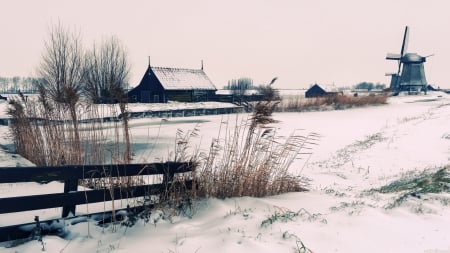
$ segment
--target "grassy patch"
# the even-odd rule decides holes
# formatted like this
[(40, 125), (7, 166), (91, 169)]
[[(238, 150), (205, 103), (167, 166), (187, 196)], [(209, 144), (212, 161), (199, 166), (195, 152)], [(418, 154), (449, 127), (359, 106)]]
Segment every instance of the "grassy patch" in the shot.
[(393, 208), (400, 205), (402, 203), (409, 197), (414, 197), (420, 199), (422, 194), (433, 193), (450, 193), (450, 179), (449, 166), (436, 170), (438, 171), (424, 171), (419, 174), (399, 179), (377, 189), (373, 189), (372, 191), (383, 193), (400, 193), (400, 195), (395, 199), (393, 203), (387, 206), (387, 208)]
[(306, 210), (307, 209), (301, 208), (300, 210), (296, 212), (289, 210), (281, 208), (277, 208), (277, 210), (271, 215), (261, 222), (261, 227), (264, 228), (268, 227), (276, 222), (286, 223), (290, 221), (294, 221), (299, 217), (303, 219), (305, 221), (311, 222), (318, 221), (325, 224), (327, 223), (327, 220), (319, 213), (311, 213)]
[(393, 193), (407, 191), (405, 192), (420, 194), (429, 193), (433, 193), (450, 192), (450, 176), (448, 167), (444, 167), (434, 172), (425, 171), (418, 175), (414, 176), (410, 178), (402, 178), (391, 183), (378, 189), (379, 193)]

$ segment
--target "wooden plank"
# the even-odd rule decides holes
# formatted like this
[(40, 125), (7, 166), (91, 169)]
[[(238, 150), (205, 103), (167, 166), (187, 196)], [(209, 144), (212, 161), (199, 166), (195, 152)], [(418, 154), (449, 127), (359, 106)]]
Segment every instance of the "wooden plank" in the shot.
[[(72, 180), (65, 180), (64, 185), (64, 193), (67, 193), (76, 192), (78, 187), (78, 180), (74, 179), (70, 179)], [(70, 213), (75, 214), (76, 204), (71, 204), (69, 205), (63, 205), (62, 214), (62, 216), (63, 218), (67, 217)]]
[(47, 167), (0, 167), (0, 183), (33, 182), (46, 183), (48, 182), (61, 180), (62, 181), (76, 179), (108, 177), (144, 175), (149, 175), (164, 174), (170, 171), (174, 173), (180, 173), (192, 171), (193, 165), (189, 163), (171, 162), (167, 162), (165, 163), (128, 164), (100, 165), (89, 165), (81, 166), (75, 165)]
[[(53, 208), (91, 203), (103, 202), (112, 200), (111, 194), (108, 189), (102, 189), (100, 190), (95, 190), (63, 193), (59, 193), (40, 195), (25, 196), (6, 198), (0, 198), (0, 214), (35, 210), (42, 209)], [(114, 188), (114, 200), (137, 197), (140, 197), (159, 194), (166, 189), (166, 185), (162, 184), (154, 184), (150, 185), (146, 185), (134, 186), (126, 189), (124, 188)], [(191, 189), (192, 185), (192, 180), (184, 182), (186, 189)], [(183, 190), (183, 186), (179, 183), (173, 187)]]

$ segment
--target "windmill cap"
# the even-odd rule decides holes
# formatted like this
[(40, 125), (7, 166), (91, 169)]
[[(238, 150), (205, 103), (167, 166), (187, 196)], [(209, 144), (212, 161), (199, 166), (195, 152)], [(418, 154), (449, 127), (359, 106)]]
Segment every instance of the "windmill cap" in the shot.
[(406, 53), (401, 59), (402, 62), (405, 63), (421, 63), (426, 61), (426, 58), (417, 54), (418, 53)]

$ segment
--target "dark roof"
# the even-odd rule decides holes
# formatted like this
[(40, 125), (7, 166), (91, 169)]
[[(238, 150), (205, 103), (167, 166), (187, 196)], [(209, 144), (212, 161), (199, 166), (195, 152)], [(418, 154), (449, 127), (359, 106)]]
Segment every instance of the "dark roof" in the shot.
[(311, 86), (306, 92), (314, 91), (318, 91), (325, 92), (325, 90), (317, 84), (315, 84)]
[(167, 90), (191, 90), (195, 89), (210, 90), (217, 90), (214, 85), (202, 69), (184, 69), (178, 68), (156, 67), (151, 67), (151, 69), (158, 79), (163, 87)]

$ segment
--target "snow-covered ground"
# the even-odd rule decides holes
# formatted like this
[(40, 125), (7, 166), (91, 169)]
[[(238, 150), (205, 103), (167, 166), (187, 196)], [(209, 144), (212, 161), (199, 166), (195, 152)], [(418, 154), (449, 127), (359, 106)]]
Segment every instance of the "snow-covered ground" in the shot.
[[(66, 238), (48, 236), (43, 239), (46, 252), (253, 252), (302, 252), (302, 246), (316, 252), (450, 252), (450, 193), (426, 194), (418, 198), (410, 197), (399, 206), (388, 208), (399, 194), (383, 194), (369, 190), (380, 187), (405, 176), (450, 164), (450, 96), (443, 93), (431, 93), (427, 95), (391, 97), (388, 105), (335, 111), (296, 113), (278, 113), (273, 116), (280, 122), (275, 124), (278, 135), (287, 136), (295, 130), (305, 134), (312, 132), (321, 134), (311, 156), (303, 156), (292, 164), (291, 170), (304, 176), (309, 191), (262, 198), (243, 197), (223, 200), (211, 199), (196, 202), (194, 215), (171, 216), (171, 220), (160, 219), (162, 211), (156, 210), (148, 224), (141, 220), (132, 228), (119, 227), (115, 232), (86, 223), (69, 226), (70, 236)], [(179, 128), (186, 132), (198, 128), (200, 136), (192, 140), (192, 145), (205, 150), (224, 122), (236, 122), (236, 115), (217, 115), (183, 118), (155, 119), (133, 119), (130, 124), (136, 162), (150, 162), (167, 158), (174, 146), (175, 133)], [(0, 197), (55, 191), (62, 191), (61, 185), (57, 183), (42, 185), (28, 183), (0, 185)], [(27, 160), (0, 150), (0, 166), (28, 166)], [(38, 252), (43, 246), (35, 240), (12, 248), (0, 247), (0, 252)], [(0, 215), (0, 225), (31, 222), (34, 214)], [(7, 135), (7, 127), (0, 126), (1, 144), (11, 145)], [(42, 217), (57, 217), (62, 210), (52, 209), (38, 214)]]

